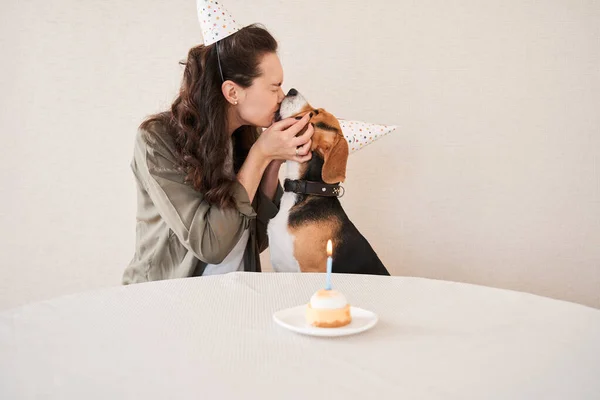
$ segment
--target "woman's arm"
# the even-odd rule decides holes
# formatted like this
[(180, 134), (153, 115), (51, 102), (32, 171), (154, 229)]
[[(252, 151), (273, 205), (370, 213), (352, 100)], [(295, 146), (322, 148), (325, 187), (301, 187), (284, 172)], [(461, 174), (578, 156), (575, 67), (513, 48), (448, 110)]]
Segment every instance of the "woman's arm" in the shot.
[[(247, 157), (237, 175), (238, 180), (246, 190), (252, 202), (260, 185), (262, 192), (272, 200), (275, 194), (278, 182), (278, 172), (283, 160), (293, 160), (299, 162), (305, 162), (311, 159), (312, 153), (310, 152), (311, 138), (315, 130), (308, 122), (310, 117), (308, 113), (300, 121), (292, 118), (276, 122), (263, 132), (251, 148)], [(295, 136), (300, 133), (306, 127), (305, 132), (299, 136)]]
[(238, 180), (246, 190), (251, 203), (252, 202), (266, 169), (270, 165), (270, 161), (267, 155), (261, 153), (260, 149), (256, 146), (253, 146), (250, 150), (246, 159), (238, 172), (237, 177)]
[(263, 176), (260, 186), (261, 191), (265, 194), (268, 199), (273, 200), (279, 183), (278, 177), (280, 168), (283, 162), (282, 160), (274, 160), (269, 163), (266, 169)]

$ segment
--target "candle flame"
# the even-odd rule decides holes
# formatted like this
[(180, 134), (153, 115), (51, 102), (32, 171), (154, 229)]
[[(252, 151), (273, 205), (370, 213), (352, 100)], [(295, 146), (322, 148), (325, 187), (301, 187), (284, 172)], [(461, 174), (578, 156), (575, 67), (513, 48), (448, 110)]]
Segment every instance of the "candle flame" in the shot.
[(330, 258), (332, 255), (332, 241), (330, 240), (328, 240), (327, 245), (327, 254)]

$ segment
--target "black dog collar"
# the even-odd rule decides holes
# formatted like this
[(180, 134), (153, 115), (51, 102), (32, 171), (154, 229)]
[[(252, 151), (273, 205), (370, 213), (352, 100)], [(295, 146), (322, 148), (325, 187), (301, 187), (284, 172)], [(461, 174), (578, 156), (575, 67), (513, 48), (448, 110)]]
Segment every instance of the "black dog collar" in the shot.
[(285, 179), (284, 184), (284, 190), (287, 192), (293, 192), (299, 194), (315, 195), (329, 197), (342, 197), (345, 192), (344, 188), (338, 184), (329, 184), (303, 180), (295, 180)]

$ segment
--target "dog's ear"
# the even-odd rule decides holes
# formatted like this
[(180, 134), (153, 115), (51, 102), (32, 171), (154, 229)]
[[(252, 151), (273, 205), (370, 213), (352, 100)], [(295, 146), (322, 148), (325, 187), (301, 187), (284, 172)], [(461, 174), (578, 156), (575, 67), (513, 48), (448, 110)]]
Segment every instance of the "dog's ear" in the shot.
[(324, 162), (322, 170), (322, 178), (325, 183), (332, 184), (345, 181), (346, 168), (349, 152), (349, 147), (346, 140), (342, 135), (336, 136), (336, 141), (333, 146), (324, 152)]

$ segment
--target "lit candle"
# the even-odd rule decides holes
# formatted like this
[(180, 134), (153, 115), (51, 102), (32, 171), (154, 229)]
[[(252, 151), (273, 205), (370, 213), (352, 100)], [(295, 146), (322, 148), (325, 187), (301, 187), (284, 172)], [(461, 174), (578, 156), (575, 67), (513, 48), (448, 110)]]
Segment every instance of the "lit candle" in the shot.
[(328, 240), (327, 245), (327, 256), (328, 254), (327, 261), (327, 267), (326, 286), (326, 290), (331, 290), (331, 283), (332, 263), (332, 244), (331, 240)]

